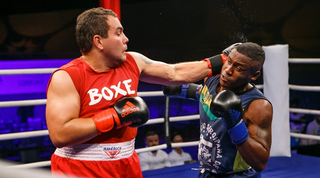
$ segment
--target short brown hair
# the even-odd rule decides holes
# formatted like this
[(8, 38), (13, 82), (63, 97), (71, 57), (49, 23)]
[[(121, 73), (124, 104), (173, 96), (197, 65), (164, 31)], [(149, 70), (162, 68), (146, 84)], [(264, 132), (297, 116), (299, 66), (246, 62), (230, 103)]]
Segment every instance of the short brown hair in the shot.
[(82, 53), (86, 53), (90, 51), (92, 48), (92, 40), (94, 35), (99, 35), (104, 38), (107, 38), (109, 27), (108, 23), (106, 22), (109, 15), (116, 17), (118, 16), (110, 9), (105, 9), (101, 7), (97, 7), (99, 8), (94, 8), (87, 10), (80, 14), (77, 18), (76, 30), (75, 34), (76, 38), (76, 41)]

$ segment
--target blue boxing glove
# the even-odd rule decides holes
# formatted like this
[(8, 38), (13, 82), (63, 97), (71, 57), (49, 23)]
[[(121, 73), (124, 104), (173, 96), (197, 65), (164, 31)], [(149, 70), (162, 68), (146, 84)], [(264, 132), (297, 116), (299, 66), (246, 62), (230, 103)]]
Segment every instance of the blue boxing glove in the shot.
[(230, 136), (233, 144), (238, 144), (243, 143), (243, 142), (249, 138), (248, 130), (242, 118), (243, 114), (243, 110), (242, 105), (240, 98), (236, 94), (229, 90), (225, 90), (220, 92), (214, 97), (210, 106), (210, 108), (211, 112), (217, 117), (221, 117), (223, 124), (226, 129), (228, 129), (229, 136)]
[(199, 100), (199, 92), (198, 92), (201, 88), (203, 86), (198, 84), (192, 83), (188, 84), (180, 85), (164, 86), (163, 87), (163, 94), (166, 96), (176, 98), (191, 99), (195, 100)]

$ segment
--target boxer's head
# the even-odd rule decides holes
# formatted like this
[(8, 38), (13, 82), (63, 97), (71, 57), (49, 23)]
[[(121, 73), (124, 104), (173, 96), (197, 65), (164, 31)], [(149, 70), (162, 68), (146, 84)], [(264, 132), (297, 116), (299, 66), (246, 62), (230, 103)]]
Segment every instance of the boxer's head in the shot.
[(98, 35), (104, 38), (108, 38), (108, 31), (110, 27), (109, 26), (107, 22), (108, 16), (110, 16), (117, 17), (116, 13), (109, 9), (105, 9), (101, 7), (97, 7), (99, 8), (93, 8), (83, 12), (77, 18), (76, 30), (75, 34), (77, 43), (82, 53), (86, 53), (90, 51), (92, 47), (92, 40), (94, 36), (94, 35)]

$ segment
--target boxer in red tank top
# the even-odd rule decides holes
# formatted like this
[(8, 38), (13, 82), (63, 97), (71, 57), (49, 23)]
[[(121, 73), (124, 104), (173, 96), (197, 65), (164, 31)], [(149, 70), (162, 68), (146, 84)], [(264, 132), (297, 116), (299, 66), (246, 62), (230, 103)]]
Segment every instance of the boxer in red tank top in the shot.
[(168, 64), (152, 60), (137, 52), (126, 52), (128, 40), (123, 31), (122, 25), (113, 11), (99, 7), (87, 10), (78, 16), (76, 28), (76, 40), (80, 49), (82, 56), (61, 67), (53, 73), (48, 84), (47, 91), (46, 119), (51, 141), (57, 148), (51, 159), (52, 173), (66, 176), (70, 175), (82, 177), (117, 177), (121, 178), (130, 177), (138, 178), (142, 176), (138, 158), (134, 148), (134, 144), (138, 126), (143, 125), (149, 118), (148, 110), (141, 98), (137, 97), (138, 81), (167, 85), (179, 85), (198, 81), (209, 75), (219, 73), (222, 65), (222, 57), (218, 55), (205, 61), (184, 62), (176, 64)]

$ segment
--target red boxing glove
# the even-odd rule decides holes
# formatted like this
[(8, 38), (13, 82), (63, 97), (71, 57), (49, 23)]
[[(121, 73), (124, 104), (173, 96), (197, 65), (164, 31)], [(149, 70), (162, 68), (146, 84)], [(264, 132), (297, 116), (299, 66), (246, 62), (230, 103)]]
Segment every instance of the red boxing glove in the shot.
[(208, 74), (207, 76), (210, 77), (215, 75), (220, 74), (221, 70), (222, 67), (225, 62), (228, 58), (226, 55), (222, 54), (218, 55), (217, 55), (207, 58), (205, 58), (204, 61), (206, 61), (208, 65), (208, 66), (211, 70)]
[(139, 97), (125, 97), (116, 102), (114, 106), (114, 107), (104, 110), (94, 115), (92, 118), (93, 119), (99, 134), (110, 131), (114, 128), (120, 128), (124, 126), (137, 127), (141, 126), (142, 125), (148, 121), (149, 117), (149, 111), (147, 106), (143, 99)]
[(234, 43), (222, 51), (222, 54), (213, 56), (209, 58), (203, 59), (208, 62), (208, 66), (211, 70), (208, 74), (207, 76), (209, 77), (214, 76), (218, 74), (220, 74), (221, 70), (222, 67), (225, 62), (228, 58), (229, 55), (233, 49), (242, 44), (243, 43)]
[(121, 126), (119, 118), (114, 108), (109, 108), (107, 109), (102, 111), (94, 115), (92, 118), (93, 119), (99, 133), (100, 134), (103, 132), (107, 132), (111, 130), (116, 126), (119, 125), (119, 127)]

